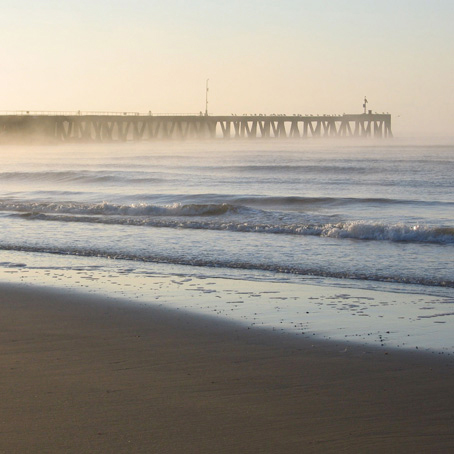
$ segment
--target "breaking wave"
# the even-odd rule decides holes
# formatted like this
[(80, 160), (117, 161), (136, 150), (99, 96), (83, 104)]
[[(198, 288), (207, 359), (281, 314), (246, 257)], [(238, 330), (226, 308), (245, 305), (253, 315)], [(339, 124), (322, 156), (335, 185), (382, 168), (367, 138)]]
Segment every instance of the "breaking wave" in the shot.
[[(425, 224), (389, 223), (382, 221), (363, 220), (333, 221), (333, 217), (308, 215), (310, 210), (291, 213), (281, 211), (281, 206), (321, 204), (358, 203), (358, 199), (283, 197), (239, 197), (223, 196), (223, 200), (228, 200), (232, 203), (175, 203), (164, 205), (141, 203), (134, 204), (59, 202), (38, 202), (7, 200), (0, 201), (0, 211), (5, 216), (20, 217), (32, 220), (119, 225), (133, 225), (140, 226), (208, 230), (313, 236), (341, 239), (443, 244), (454, 244), (454, 226), (433, 226)], [(397, 200), (378, 199), (359, 199), (361, 203), (401, 203)], [(198, 196), (192, 196), (195, 201)]]
[[(447, 244), (454, 244), (454, 227), (433, 227), (421, 225), (389, 224), (360, 221), (320, 224), (278, 224), (233, 220), (208, 219), (204, 220), (200, 217), (223, 214), (236, 211), (228, 206), (209, 205), (193, 207), (188, 206), (163, 209), (163, 211), (153, 210), (153, 216), (143, 216), (138, 217), (124, 216), (88, 216), (80, 215), (74, 216), (37, 213), (25, 213), (19, 216), (33, 220), (105, 224), (114, 225), (130, 225), (151, 227), (227, 231), (253, 233), (313, 236), (340, 239), (422, 243)], [(199, 217), (196, 219), (181, 219), (189, 216)]]

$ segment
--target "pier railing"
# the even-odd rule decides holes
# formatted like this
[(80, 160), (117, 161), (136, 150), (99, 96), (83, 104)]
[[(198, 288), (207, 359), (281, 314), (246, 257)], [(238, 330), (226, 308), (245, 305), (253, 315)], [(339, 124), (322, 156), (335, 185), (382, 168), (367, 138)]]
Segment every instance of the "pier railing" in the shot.
[(150, 111), (145, 113), (141, 112), (134, 112), (128, 111), (122, 112), (100, 111), (33, 111), (20, 110), (16, 111), (0, 111), (0, 116), (73, 116), (112, 116), (182, 116), (193, 116), (202, 115), (200, 112), (199, 114), (193, 113), (154, 113)]

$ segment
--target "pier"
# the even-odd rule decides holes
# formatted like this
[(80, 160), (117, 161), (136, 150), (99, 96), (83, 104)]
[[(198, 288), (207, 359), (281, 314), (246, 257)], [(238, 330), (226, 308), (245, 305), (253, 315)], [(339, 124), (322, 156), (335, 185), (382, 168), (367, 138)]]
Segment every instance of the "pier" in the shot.
[(240, 139), (297, 139), (320, 138), (387, 138), (392, 137), (390, 114), (381, 114), (369, 112), (360, 114), (326, 115), (233, 115), (223, 116), (187, 114), (143, 114), (131, 112), (118, 113), (66, 112), (15, 112), (0, 114), (0, 143), (12, 141), (28, 142), (41, 141), (60, 143), (83, 142), (97, 142), (104, 143), (113, 142), (169, 140)]

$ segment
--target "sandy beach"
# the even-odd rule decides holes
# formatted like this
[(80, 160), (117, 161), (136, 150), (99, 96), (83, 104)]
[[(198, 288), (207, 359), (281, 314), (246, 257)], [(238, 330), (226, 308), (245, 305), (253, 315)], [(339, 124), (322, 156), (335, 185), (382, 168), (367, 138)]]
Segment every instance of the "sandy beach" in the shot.
[(48, 289), (2, 284), (0, 293), (1, 325), (0, 334), (1, 380), (0, 453), (86, 453), (245, 453), (344, 452), (449, 453), (454, 449), (454, 394), (452, 390), (454, 367), (452, 358), (348, 347), (333, 343), (312, 342), (266, 332), (159, 308), (134, 306), (125, 302)]

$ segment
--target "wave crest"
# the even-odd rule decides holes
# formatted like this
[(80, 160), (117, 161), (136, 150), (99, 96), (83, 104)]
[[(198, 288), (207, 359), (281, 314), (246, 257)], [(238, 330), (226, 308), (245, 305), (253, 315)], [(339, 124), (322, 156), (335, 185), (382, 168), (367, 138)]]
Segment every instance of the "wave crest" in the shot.
[(0, 205), (0, 211), (26, 212), (30, 215), (43, 214), (62, 214), (85, 215), (124, 216), (132, 216), (136, 217), (145, 216), (217, 216), (232, 213), (236, 213), (241, 208), (227, 203), (215, 204), (186, 204), (176, 203), (162, 206), (142, 203), (127, 205), (121, 205), (104, 202), (97, 204), (69, 203), (56, 203), (22, 202), (18, 203), (12, 202), (2, 202)]
[(161, 178), (151, 177), (147, 173), (135, 172), (124, 173), (113, 171), (71, 171), (45, 171), (23, 172), (0, 172), (0, 180), (5, 181), (29, 182), (64, 183), (109, 184), (109, 183), (122, 184), (128, 184), (135, 183), (144, 184), (158, 182), (162, 180)]

